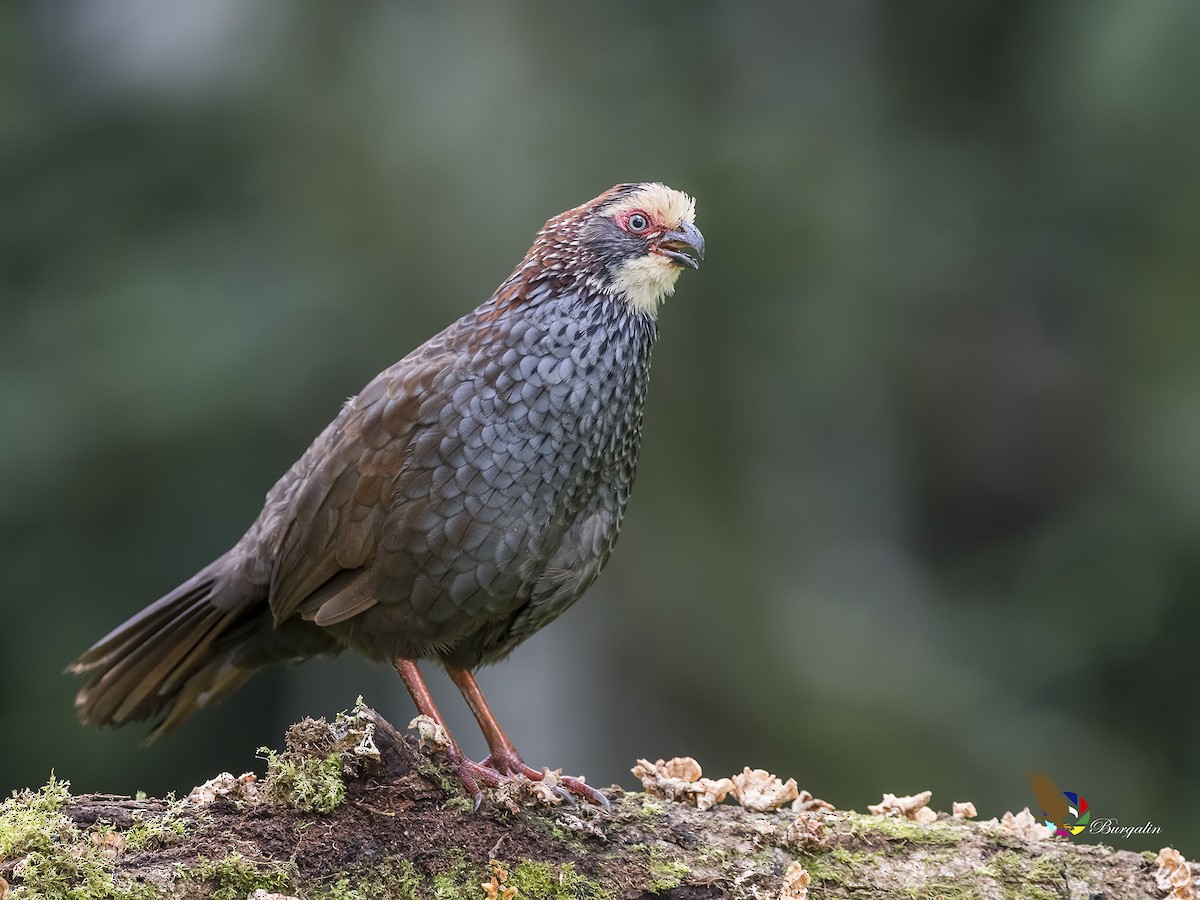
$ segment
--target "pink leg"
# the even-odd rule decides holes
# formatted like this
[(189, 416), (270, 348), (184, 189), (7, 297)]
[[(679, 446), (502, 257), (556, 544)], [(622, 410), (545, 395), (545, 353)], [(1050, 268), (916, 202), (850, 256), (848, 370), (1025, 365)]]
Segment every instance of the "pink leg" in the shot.
[[(499, 777), (524, 777), (537, 782), (543, 779), (543, 773), (533, 769), (524, 763), (516, 749), (498, 723), (473, 675), (468, 669), (455, 667), (447, 664), (445, 668), (450, 678), (459, 689), (477, 721), (489, 748), (489, 756), (479, 766)], [(610, 811), (611, 807), (604, 795), (578, 778), (562, 777), (558, 780), (564, 789)]]
[(466, 789), (473, 796), (476, 810), (481, 805), (482, 793), (472, 763), (464, 756), (437, 709), (414, 660), (398, 658), (392, 663), (405, 685), (419, 713), (431, 718), (443, 728), (450, 742), (450, 747), (446, 749), (445, 755)]

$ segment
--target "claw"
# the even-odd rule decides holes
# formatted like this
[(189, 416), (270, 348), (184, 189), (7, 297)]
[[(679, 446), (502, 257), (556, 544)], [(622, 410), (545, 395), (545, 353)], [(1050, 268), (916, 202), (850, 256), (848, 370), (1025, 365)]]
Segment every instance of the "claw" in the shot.
[[(526, 780), (533, 782), (543, 782), (547, 772), (534, 770), (519, 759), (489, 756), (481, 764), (468, 759), (460, 753), (448, 748), (444, 752), (448, 762), (467, 792), (474, 799), (474, 809), (477, 813), (481, 807), (483, 795), (481, 786), (495, 788), (505, 783)], [(576, 805), (576, 796), (604, 809), (606, 813), (611, 813), (611, 805), (604, 795), (578, 778), (567, 776), (559, 776), (556, 783), (546, 785), (554, 794), (569, 805)]]
[[(459, 689), (479, 724), (489, 748), (489, 755), (479, 764), (464, 758), (456, 743), (452, 744), (453, 752), (452, 762), (463, 783), (475, 796), (477, 810), (480, 802), (479, 782), (491, 787), (521, 781), (544, 782), (548, 770), (538, 771), (525, 764), (497, 722), (470, 670), (445, 663), (446, 672)], [(579, 796), (611, 813), (611, 805), (601, 793), (577, 778), (556, 776), (548, 786), (554, 794), (567, 801), (571, 801), (570, 793)], [(401, 659), (396, 662), (396, 667), (420, 710), (441, 722), (412, 660)], [(692, 229), (699, 244), (693, 242), (690, 246), (702, 254), (703, 244), (698, 231)], [(683, 236), (690, 237), (691, 231)]]
[(585, 799), (592, 804), (602, 807), (606, 813), (611, 813), (611, 804), (603, 794), (580, 779), (572, 777), (564, 777), (559, 779), (561, 785), (571, 792)]
[(457, 746), (443, 748), (442, 752), (450, 766), (454, 771), (466, 792), (473, 799), (474, 811), (478, 812), (481, 807), (483, 795), (479, 783), (482, 779), (486, 784), (490, 782), (489, 775), (494, 774), (472, 762), (468, 759), (458, 750)]
[(515, 777), (523, 777), (531, 781), (542, 781), (544, 773), (526, 765), (516, 754), (506, 755), (492, 753), (478, 765), (496, 773), (500, 777), (504, 776)]

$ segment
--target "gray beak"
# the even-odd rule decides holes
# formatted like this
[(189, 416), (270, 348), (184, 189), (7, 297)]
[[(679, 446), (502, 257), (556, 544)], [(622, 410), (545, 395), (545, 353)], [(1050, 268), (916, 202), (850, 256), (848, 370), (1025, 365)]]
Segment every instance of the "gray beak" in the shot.
[(698, 269), (700, 260), (704, 257), (705, 242), (702, 233), (693, 223), (682, 223), (675, 229), (665, 232), (659, 240), (657, 246), (660, 252), (674, 261), (677, 265)]

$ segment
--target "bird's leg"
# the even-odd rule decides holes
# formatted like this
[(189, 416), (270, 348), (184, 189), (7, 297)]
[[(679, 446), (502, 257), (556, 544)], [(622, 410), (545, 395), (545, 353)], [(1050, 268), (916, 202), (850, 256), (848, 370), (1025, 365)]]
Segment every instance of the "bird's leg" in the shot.
[[(523, 776), (531, 780), (541, 781), (545, 775), (524, 763), (515, 747), (498, 723), (471, 671), (446, 664), (445, 669), (450, 678), (459, 689), (477, 721), (489, 748), (489, 755), (479, 766), (506, 777)], [(557, 779), (562, 788), (610, 811), (611, 807), (604, 795), (578, 778), (564, 776)]]
[(443, 752), (466, 789), (473, 797), (476, 811), (481, 804), (482, 794), (479, 785), (480, 776), (491, 787), (499, 783), (499, 779), (492, 777), (465, 757), (446, 725), (435, 704), (429, 691), (422, 678), (414, 660), (397, 658), (393, 664), (410, 695), (419, 713), (433, 719), (443, 730), (450, 744)]
[(473, 675), (469, 670), (445, 665), (447, 673), (463, 695), (485, 738), (490, 754), (481, 764), (508, 775), (521, 775), (532, 780), (540, 780), (543, 774), (524, 764), (515, 747), (499, 725)]

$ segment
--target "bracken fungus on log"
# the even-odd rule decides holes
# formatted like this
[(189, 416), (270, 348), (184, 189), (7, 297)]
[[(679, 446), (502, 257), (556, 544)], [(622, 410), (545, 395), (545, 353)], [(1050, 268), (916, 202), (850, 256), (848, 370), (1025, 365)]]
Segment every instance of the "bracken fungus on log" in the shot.
[(1157, 855), (1025, 836), (1019, 816), (981, 822), (930, 811), (928, 796), (884, 797), (881, 816), (842, 811), (760, 770), (745, 770), (739, 791), (721, 784), (732, 803), (719, 803), (704, 790), (686, 788), (704, 778), (695, 760), (639, 761), (640, 775), (659, 796), (610, 787), (611, 815), (591, 805), (570, 806), (532, 784), (489, 794), (477, 814), (437, 758), (362, 705), (330, 722), (307, 720), (290, 729), (283, 752), (265, 751), (267, 775), (219, 776), (181, 800), (145, 800), (98, 794), (72, 796), (63, 781), (15, 794), (0, 807), (0, 900), (67, 897), (79, 900), (175, 898), (349, 900), (522, 900), (620, 900), (659, 895), (681, 900), (709, 898), (978, 898), (1175, 898), (1196, 897), (1196, 867), (1168, 847)]

